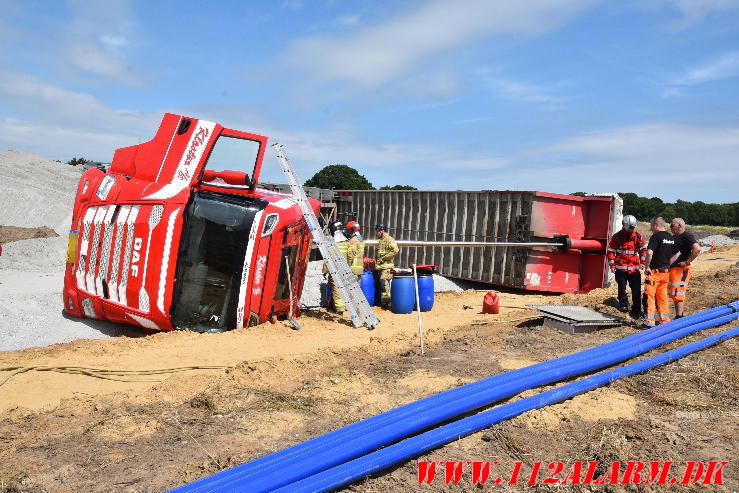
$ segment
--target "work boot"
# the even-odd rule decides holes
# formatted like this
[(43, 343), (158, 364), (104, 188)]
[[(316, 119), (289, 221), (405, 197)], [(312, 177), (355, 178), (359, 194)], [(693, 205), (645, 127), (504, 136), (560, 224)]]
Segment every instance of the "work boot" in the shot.
[(630, 315), (633, 319), (638, 320), (643, 318), (645, 314), (640, 311), (633, 311), (633, 309), (630, 313)]
[(620, 306), (618, 310), (625, 313), (629, 311), (629, 310), (628, 306)]

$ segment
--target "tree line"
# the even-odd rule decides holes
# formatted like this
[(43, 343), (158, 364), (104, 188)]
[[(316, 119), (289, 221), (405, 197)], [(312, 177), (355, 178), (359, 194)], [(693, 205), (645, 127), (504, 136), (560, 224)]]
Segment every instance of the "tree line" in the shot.
[[(627, 193), (619, 192), (619, 196), (623, 199), (623, 214), (631, 214), (641, 221), (648, 221), (655, 217), (660, 216), (669, 221), (676, 217), (682, 217), (688, 224), (701, 225), (728, 226), (739, 226), (739, 202), (723, 204), (706, 203), (701, 201), (692, 202), (681, 200), (671, 203), (665, 202), (657, 197), (646, 198), (633, 193)], [(585, 196), (582, 192), (571, 194)]]

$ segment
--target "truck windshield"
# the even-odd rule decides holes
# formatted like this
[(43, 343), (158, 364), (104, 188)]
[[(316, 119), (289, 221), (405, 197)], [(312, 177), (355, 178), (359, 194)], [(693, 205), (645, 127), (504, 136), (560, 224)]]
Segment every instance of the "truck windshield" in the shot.
[(206, 192), (198, 192), (187, 207), (183, 216), (184, 222), (177, 264), (172, 310), (172, 322), (176, 329), (188, 329), (203, 332), (217, 332), (235, 328), (241, 278), (250, 230), (256, 213), (266, 205), (263, 201), (251, 198)]

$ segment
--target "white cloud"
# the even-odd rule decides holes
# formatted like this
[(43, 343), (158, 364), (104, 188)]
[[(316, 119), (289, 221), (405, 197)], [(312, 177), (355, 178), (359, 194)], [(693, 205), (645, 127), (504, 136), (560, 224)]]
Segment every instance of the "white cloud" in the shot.
[(32, 152), (51, 159), (61, 159), (66, 160), (76, 156), (82, 156), (89, 159), (105, 162), (110, 162), (115, 149), (139, 143), (143, 140), (127, 132), (125, 128), (119, 133), (102, 131), (93, 127), (86, 129), (62, 124), (42, 123), (35, 121), (9, 118), (0, 115), (0, 150), (9, 149)]
[(569, 138), (553, 145), (521, 152), (514, 156), (514, 165), (495, 177), (512, 188), (545, 190), (566, 193), (577, 191), (597, 192), (606, 191), (632, 191), (645, 196), (658, 196), (668, 200), (703, 200), (707, 202), (729, 202), (738, 200), (736, 190), (739, 183), (739, 168), (736, 157), (739, 153), (739, 126), (705, 127), (667, 123), (628, 126)]
[(468, 0), (462, 5), (454, 0), (436, 0), (422, 5), (418, 9), (395, 16), (382, 23), (367, 27), (347, 36), (319, 36), (300, 39), (294, 42), (281, 58), (281, 64), (306, 73), (314, 84), (347, 83), (363, 88), (376, 88), (407, 73), (422, 63), (432, 61), (450, 51), (487, 36), (504, 35), (537, 35), (561, 25), (590, 4), (591, 0), (533, 0), (526, 2), (491, 2), (487, 0)]
[(733, 78), (739, 76), (739, 51), (732, 51), (723, 54), (709, 61), (686, 69), (681, 75), (674, 77), (667, 87), (662, 90), (662, 98), (678, 97), (685, 95), (686, 87), (724, 79)]
[(0, 147), (39, 153), (50, 158), (64, 158), (81, 155), (91, 159), (110, 161), (114, 149), (151, 139), (162, 114), (147, 113), (121, 109), (113, 109), (91, 95), (68, 90), (27, 74), (0, 69), (0, 99), (9, 111), (8, 115), (0, 115)]
[(735, 10), (739, 8), (739, 3), (735, 0), (667, 0), (673, 7), (679, 11), (681, 15), (681, 20), (676, 27), (684, 27), (693, 24), (702, 20), (710, 15), (731, 10)]
[(484, 170), (488, 171), (492, 170), (505, 168), (511, 166), (512, 162), (509, 158), (485, 156), (481, 157), (460, 159), (460, 158), (449, 157), (437, 164), (441, 168), (455, 170)]
[(721, 79), (736, 77), (739, 73), (739, 51), (733, 51), (722, 55), (717, 58), (706, 63), (686, 70), (684, 74), (676, 80), (676, 84), (683, 85), (690, 85), (703, 83)]
[(564, 98), (555, 96), (551, 92), (551, 87), (544, 87), (500, 75), (489, 69), (485, 68), (479, 70), (484, 84), (492, 93), (508, 100), (534, 104), (543, 105), (551, 109), (560, 107), (565, 102)]
[(113, 110), (96, 98), (88, 94), (68, 90), (33, 76), (13, 71), (0, 69), (0, 97), (14, 113), (21, 114), (40, 122), (56, 122), (60, 125), (81, 126), (92, 128), (129, 128), (138, 129), (141, 113), (127, 110)]
[(358, 25), (360, 20), (361, 16), (357, 14), (358, 15), (347, 15), (338, 17), (335, 21), (336, 25), (344, 27), (354, 27)]
[(301, 0), (284, 0), (281, 4), (281, 8), (283, 9), (296, 11), (302, 9), (303, 5), (303, 1)]
[(129, 0), (113, 0), (102, 2), (94, 0), (69, 0), (69, 6), (73, 17), (64, 30), (60, 47), (65, 60), (84, 75), (91, 75), (129, 86), (140, 86), (142, 82), (140, 71), (135, 69), (126, 56), (126, 50), (132, 46), (134, 23)]

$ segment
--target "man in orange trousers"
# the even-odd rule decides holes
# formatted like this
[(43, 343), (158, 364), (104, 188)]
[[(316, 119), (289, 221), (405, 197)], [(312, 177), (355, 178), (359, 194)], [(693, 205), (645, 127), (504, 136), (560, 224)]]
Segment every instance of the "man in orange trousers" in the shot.
[(645, 283), (646, 310), (644, 327), (654, 327), (657, 321), (664, 323), (669, 321), (668, 287), (670, 272), (670, 265), (678, 258), (679, 253), (674, 237), (666, 231), (666, 223), (662, 217), (656, 217), (650, 223), (650, 228), (652, 235), (648, 243), (645, 265), (645, 272), (646, 276)]

